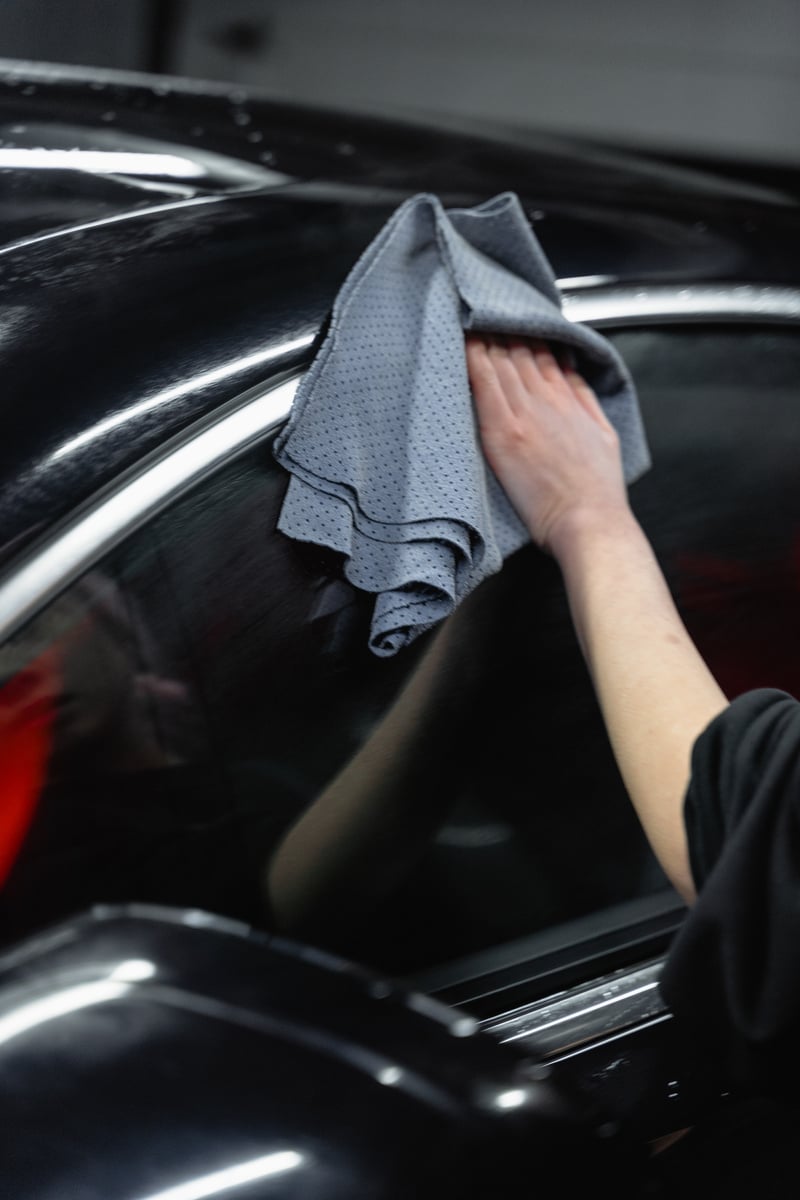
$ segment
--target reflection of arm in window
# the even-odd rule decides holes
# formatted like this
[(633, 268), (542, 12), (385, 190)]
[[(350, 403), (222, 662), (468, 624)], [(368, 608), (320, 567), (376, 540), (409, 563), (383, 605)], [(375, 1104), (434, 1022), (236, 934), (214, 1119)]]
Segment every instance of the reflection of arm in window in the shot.
[(441, 824), (453, 797), (457, 743), (463, 736), (463, 708), (457, 701), (465, 696), (463, 671), (471, 665), (468, 616), (472, 608), (468, 601), (435, 634), (422, 659), (366, 743), (326, 787), (278, 845), (264, 871), (263, 885), (272, 920), (278, 929), (293, 934), (313, 936), (331, 922), (341, 928), (343, 917), (381, 899), (400, 881)]

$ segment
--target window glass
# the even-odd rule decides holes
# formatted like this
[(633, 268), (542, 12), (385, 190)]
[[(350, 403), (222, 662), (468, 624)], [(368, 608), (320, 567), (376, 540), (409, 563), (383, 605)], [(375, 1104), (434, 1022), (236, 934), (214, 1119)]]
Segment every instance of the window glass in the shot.
[[(215, 474), (102, 562), (0, 650), (0, 881), (0, 936), (7, 941), (93, 902), (135, 900), (199, 907), (311, 940), (391, 972), (411, 972), (578, 917), (667, 888), (625, 796), (571, 624), (558, 570), (548, 556), (526, 546), (462, 605), (454, 619), (391, 659), (378, 659), (366, 648), (371, 600), (345, 583), (336, 556), (286, 539), (274, 529), (286, 481), (265, 443)], [(800, 648), (794, 629), (800, 567), (797, 402), (800, 344), (792, 331), (674, 327), (612, 334), (637, 381), (655, 466), (630, 492), (692, 633), (729, 694), (764, 684), (800, 691)]]
[(730, 327), (688, 331), (680, 328), (622, 332), (614, 340), (630, 365), (639, 386), (655, 463), (653, 470), (631, 489), (633, 503), (655, 546), (686, 623), (728, 696), (759, 686), (776, 686), (800, 696), (800, 645), (796, 631), (800, 579), (800, 339), (794, 329)]

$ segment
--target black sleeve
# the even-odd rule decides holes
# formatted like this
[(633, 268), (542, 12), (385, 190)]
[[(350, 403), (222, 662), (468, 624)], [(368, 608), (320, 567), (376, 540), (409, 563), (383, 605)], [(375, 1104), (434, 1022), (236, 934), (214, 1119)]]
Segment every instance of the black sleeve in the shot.
[(685, 821), (698, 897), (669, 951), (661, 981), (662, 992), (678, 1023), (696, 1047), (735, 1088), (768, 1095), (795, 1095), (800, 1056), (800, 720), (800, 703), (784, 692), (760, 688), (737, 697), (698, 739), (693, 749), (691, 779), (685, 803)]

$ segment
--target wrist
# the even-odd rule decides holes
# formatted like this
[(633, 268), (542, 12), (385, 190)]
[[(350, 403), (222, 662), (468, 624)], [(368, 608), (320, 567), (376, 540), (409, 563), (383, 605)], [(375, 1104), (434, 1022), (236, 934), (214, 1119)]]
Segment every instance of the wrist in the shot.
[(582, 557), (584, 550), (611, 542), (638, 540), (645, 536), (629, 505), (623, 504), (610, 506), (587, 506), (574, 509), (564, 514), (551, 528), (547, 541), (547, 549), (563, 569), (571, 559), (577, 555)]

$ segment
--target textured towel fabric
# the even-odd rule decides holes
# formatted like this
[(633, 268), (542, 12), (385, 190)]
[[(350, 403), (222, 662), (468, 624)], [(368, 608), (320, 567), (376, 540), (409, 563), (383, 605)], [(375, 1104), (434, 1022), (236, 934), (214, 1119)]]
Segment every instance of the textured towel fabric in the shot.
[(590, 382), (621, 440), (627, 482), (648, 470), (650, 458), (633, 382), (622, 359), (604, 337), (564, 316), (553, 272), (514, 193), (504, 193), (474, 208), (445, 209), (435, 195), (419, 194), (402, 203), (355, 264), (336, 297), (327, 333), (297, 392), (289, 420), (276, 441), (273, 453), (291, 475), (277, 527), (291, 538), (326, 546), (344, 555), (344, 573), (352, 584), (376, 595), (369, 645), (376, 654), (390, 656), (449, 614), (482, 579), (500, 569), (505, 558), (530, 538), (484, 459), (474, 418), (464, 351), (464, 330), (537, 337), (571, 349), (576, 366)]

